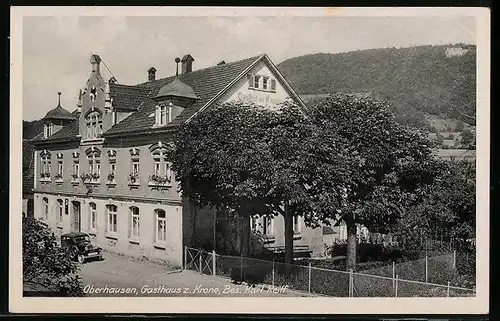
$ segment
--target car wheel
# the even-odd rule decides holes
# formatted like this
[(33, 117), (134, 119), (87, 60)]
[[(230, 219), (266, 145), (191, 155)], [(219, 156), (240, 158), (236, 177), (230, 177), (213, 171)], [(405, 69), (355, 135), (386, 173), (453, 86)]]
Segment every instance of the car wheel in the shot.
[(82, 254), (78, 254), (77, 259), (80, 264), (83, 264), (85, 259), (83, 255)]
[(98, 261), (102, 261), (103, 259), (102, 255), (100, 255), (97, 257)]

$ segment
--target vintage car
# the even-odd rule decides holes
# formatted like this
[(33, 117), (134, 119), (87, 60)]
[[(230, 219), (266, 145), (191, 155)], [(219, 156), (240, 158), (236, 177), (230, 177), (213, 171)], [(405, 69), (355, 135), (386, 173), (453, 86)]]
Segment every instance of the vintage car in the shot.
[(72, 232), (65, 234), (61, 235), (61, 246), (67, 250), (71, 258), (78, 261), (79, 263), (83, 263), (86, 259), (95, 258), (102, 261), (102, 248), (91, 243), (90, 235), (84, 232)]

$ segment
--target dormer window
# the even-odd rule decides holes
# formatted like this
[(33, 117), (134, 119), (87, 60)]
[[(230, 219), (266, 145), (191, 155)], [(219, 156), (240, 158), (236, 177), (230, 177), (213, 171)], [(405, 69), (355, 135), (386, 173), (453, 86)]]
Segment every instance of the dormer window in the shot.
[(166, 105), (158, 105), (156, 108), (156, 125), (161, 126), (161, 125), (165, 125), (171, 122), (172, 120), (172, 106), (173, 105), (170, 104)]
[(53, 124), (51, 123), (47, 124), (45, 124), (44, 127), (44, 138), (48, 138), (52, 136), (53, 132)]

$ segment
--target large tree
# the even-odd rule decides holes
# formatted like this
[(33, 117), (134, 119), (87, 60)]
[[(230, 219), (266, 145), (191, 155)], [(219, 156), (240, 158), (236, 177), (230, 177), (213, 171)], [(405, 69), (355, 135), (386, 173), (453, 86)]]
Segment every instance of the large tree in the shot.
[(328, 207), (329, 201), (324, 202), (324, 206), (317, 205), (318, 209), (324, 208), (320, 216), (334, 218), (345, 222), (347, 229), (347, 250), (346, 267), (355, 269), (356, 263), (357, 231), (356, 224), (362, 224), (372, 231), (384, 233), (391, 232), (403, 214), (402, 210), (407, 204), (415, 201), (419, 188), (431, 183), (440, 169), (432, 155), (429, 141), (418, 131), (402, 126), (396, 122), (389, 106), (381, 101), (349, 95), (332, 95), (316, 105), (312, 110), (311, 119), (323, 131), (334, 137), (337, 150), (342, 150), (345, 156), (351, 156), (345, 164), (350, 177), (342, 183), (329, 184), (325, 177), (323, 189), (325, 195), (330, 189), (336, 194), (340, 187), (344, 192), (340, 207)]
[(82, 296), (83, 292), (81, 286), (81, 281), (78, 275), (78, 266), (70, 258), (67, 252), (57, 243), (54, 235), (49, 228), (39, 221), (30, 217), (23, 217), (22, 231), (23, 249), (22, 247), (23, 259), (23, 285), (27, 288), (56, 293), (65, 296)]
[[(173, 167), (181, 184), (182, 194), (201, 206), (211, 206), (218, 209), (226, 209), (240, 216), (242, 229), (240, 238), (242, 254), (248, 254), (247, 250), (250, 232), (249, 219), (251, 215), (283, 216), (285, 229), (285, 262), (293, 263), (293, 217), (302, 215), (307, 225), (317, 226), (319, 222), (315, 209), (316, 199), (311, 196), (313, 191), (321, 191), (317, 186), (322, 186), (322, 173), (329, 171), (329, 179), (341, 183), (345, 171), (336, 167), (345, 165), (345, 161), (338, 161), (341, 154), (335, 150), (336, 144), (317, 127), (313, 126), (312, 122), (297, 105), (291, 102), (286, 102), (273, 111), (258, 106), (230, 103), (212, 108), (181, 129), (176, 136), (173, 157)], [(332, 197), (332, 192), (325, 196)]]

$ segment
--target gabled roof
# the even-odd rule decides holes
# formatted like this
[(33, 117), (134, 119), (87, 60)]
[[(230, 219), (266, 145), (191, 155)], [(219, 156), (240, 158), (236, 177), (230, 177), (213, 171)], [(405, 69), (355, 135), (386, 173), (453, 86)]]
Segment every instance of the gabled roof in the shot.
[(234, 80), (242, 73), (256, 62), (263, 55), (233, 62), (198, 70), (184, 74), (179, 75), (178, 79), (192, 88), (200, 99), (190, 107), (184, 110), (170, 123), (166, 126), (155, 129), (152, 128), (155, 122), (154, 118), (149, 115), (154, 115), (156, 103), (152, 98), (156, 96), (159, 90), (164, 86), (172, 82), (177, 77), (173, 76), (139, 84), (138, 87), (150, 90), (148, 97), (140, 105), (138, 109), (129, 116), (105, 132), (103, 136), (109, 136), (141, 131), (149, 132), (153, 132), (157, 130), (166, 130), (175, 128), (184, 122), (192, 116), (214, 97), (221, 92)]

